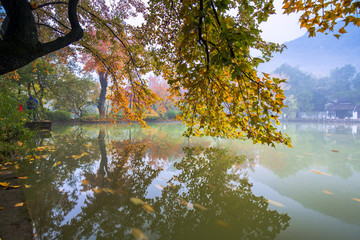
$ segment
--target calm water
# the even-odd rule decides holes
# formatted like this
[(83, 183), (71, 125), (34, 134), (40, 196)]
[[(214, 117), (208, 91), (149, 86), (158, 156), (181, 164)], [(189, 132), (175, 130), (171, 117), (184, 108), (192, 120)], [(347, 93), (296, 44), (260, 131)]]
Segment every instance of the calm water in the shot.
[(214, 239), (360, 239), (360, 126), (323, 125), (319, 124), (287, 124), (282, 127), (292, 138), (294, 149), (279, 146), (275, 149), (240, 141), (205, 138), (185, 138), (181, 136), (184, 129), (180, 124), (156, 124), (147, 129), (142, 129), (137, 126), (117, 125), (91, 125), (71, 127), (54, 127), (52, 138), (38, 139), (38, 147), (36, 158), (29, 156), (22, 163), (20, 175), (29, 177), (24, 182), (27, 186), (25, 192), (38, 239), (161, 239), (165, 240)]

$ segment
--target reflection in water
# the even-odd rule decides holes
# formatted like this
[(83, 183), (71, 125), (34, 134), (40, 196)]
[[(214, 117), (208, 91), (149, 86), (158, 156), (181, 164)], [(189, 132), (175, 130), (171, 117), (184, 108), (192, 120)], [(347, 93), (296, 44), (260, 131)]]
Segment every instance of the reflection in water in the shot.
[[(27, 190), (26, 194), (39, 239), (134, 239), (134, 235), (142, 232), (152, 239), (274, 239), (278, 233), (288, 227), (290, 218), (285, 214), (281, 214), (276, 211), (268, 209), (268, 204), (265, 198), (252, 194), (252, 187), (239, 165), (246, 159), (234, 155), (222, 148), (198, 146), (194, 147), (183, 145), (182, 159), (171, 163), (162, 156), (160, 161), (156, 161), (152, 149), (157, 149), (153, 141), (154, 137), (134, 139), (126, 138), (106, 144), (106, 129), (100, 129), (97, 137), (87, 138), (81, 133), (77, 135), (73, 133), (56, 136), (52, 141), (47, 142), (52, 146), (44, 149), (44, 160), (23, 163), (24, 174), (29, 175), (29, 182), (35, 186)], [(178, 141), (172, 149), (178, 149), (182, 143)], [(175, 152), (168, 151), (175, 156)]]

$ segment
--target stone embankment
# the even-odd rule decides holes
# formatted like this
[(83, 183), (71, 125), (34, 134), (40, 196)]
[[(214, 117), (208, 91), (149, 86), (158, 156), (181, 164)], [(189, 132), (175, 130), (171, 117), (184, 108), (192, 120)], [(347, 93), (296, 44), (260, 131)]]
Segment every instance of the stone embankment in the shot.
[(27, 206), (22, 186), (19, 186), (18, 180), (17, 176), (13, 173), (9, 171), (0, 171), (0, 183), (2, 183), (0, 187), (0, 240), (29, 240), (33, 239), (33, 229)]

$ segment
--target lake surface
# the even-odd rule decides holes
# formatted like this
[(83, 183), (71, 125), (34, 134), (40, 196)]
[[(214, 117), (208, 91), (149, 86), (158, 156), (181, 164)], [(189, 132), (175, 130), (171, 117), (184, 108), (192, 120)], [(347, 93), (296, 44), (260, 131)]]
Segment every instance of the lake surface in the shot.
[(285, 124), (281, 127), (292, 139), (294, 148), (279, 146), (275, 149), (242, 141), (210, 138), (182, 138), (183, 126), (175, 123), (158, 123), (144, 129), (137, 126), (119, 125), (54, 126), (52, 138), (38, 139), (36, 156), (28, 156), (21, 164), (19, 175), (29, 178), (21, 180), (26, 185), (25, 192), (38, 239), (161, 239), (165, 240), (238, 239), (360, 239), (360, 126), (309, 124)]

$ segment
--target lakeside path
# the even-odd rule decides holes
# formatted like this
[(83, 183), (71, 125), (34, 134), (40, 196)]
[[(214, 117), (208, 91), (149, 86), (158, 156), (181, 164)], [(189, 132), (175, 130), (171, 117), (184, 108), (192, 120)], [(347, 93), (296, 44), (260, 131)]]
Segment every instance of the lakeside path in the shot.
[[(23, 190), (23, 186), (17, 187), (19, 185), (18, 178), (13, 172), (7, 171), (0, 171), (0, 183), (2, 183), (0, 186), (0, 240), (29, 240), (33, 239), (33, 230), (32, 225), (27, 206)], [(11, 186), (15, 186), (17, 188), (9, 187)]]

